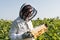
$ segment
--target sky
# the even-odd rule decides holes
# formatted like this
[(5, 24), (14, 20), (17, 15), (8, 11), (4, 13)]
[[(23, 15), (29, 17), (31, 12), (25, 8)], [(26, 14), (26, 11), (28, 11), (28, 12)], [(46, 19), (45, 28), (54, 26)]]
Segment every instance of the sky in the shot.
[(60, 18), (60, 0), (0, 0), (0, 19), (12, 20), (16, 19), (19, 15), (19, 11), (21, 6), (23, 5), (21, 4), (27, 3), (31, 5), (37, 10), (37, 14), (33, 19), (39, 18), (43, 19), (44, 18), (53, 18), (59, 16)]

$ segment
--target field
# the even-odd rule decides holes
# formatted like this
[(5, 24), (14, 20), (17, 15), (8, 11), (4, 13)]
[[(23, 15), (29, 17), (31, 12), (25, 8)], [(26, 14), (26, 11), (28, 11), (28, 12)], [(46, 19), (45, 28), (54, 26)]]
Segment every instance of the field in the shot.
[[(60, 21), (59, 17), (55, 18), (44, 18), (43, 20), (38, 18), (36, 20), (32, 20), (33, 26), (35, 27), (44, 23), (48, 25), (48, 31), (38, 37), (36, 40), (60, 40)], [(6, 20), (0, 19), (0, 40), (10, 40), (8, 35), (10, 27), (11, 27), (12, 21), (10, 20)]]

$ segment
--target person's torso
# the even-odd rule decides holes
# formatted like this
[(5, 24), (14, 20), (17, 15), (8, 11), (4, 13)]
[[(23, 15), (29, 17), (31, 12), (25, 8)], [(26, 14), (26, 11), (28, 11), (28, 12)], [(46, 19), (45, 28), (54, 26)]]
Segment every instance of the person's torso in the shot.
[[(18, 17), (16, 20), (17, 26), (18, 24), (18, 30), (17, 28), (18, 34), (22, 34), (28, 31), (30, 31), (30, 29), (33, 29), (31, 21), (27, 22), (26, 22), (20, 18)], [(22, 38), (21, 40), (23, 40)], [(30, 39), (31, 39), (31, 38), (30, 37)]]

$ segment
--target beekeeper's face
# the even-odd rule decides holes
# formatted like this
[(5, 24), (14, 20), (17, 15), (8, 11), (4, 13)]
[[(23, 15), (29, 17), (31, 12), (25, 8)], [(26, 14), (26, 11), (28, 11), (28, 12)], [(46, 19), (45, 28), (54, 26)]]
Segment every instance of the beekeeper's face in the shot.
[(22, 9), (22, 13), (23, 15), (22, 16), (25, 21), (28, 21), (29, 17), (31, 17), (32, 13), (32, 7), (28, 5), (26, 6)]
[(30, 16), (31, 18), (32, 13), (32, 9), (30, 9), (25, 13), (23, 14), (25, 15), (23, 15), (26, 21), (30, 20), (29, 19)]

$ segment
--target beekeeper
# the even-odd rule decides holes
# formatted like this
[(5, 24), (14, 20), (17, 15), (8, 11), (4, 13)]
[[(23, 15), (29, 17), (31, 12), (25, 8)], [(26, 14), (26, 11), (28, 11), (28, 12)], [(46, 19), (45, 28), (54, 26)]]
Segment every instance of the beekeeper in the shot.
[(36, 9), (34, 8), (29, 4), (24, 3), (21, 7), (19, 14), (19, 17), (18, 18), (14, 20), (12, 24), (9, 32), (9, 36), (11, 40), (23, 40), (27, 38), (30, 38), (27, 40), (35, 40), (34, 37), (30, 32), (30, 30), (34, 29), (31, 21), (32, 18), (35, 17), (35, 16), (37, 13)]

